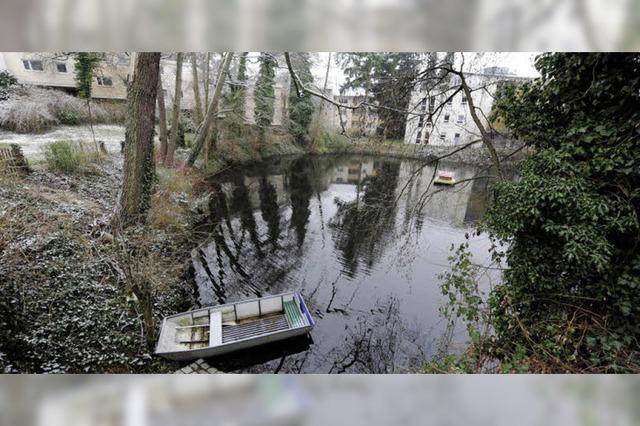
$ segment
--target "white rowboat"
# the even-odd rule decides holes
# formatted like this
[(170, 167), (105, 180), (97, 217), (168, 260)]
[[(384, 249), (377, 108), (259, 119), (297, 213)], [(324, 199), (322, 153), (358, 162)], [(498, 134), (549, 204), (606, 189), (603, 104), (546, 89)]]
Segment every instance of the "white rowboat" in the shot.
[(240, 350), (309, 333), (315, 324), (301, 296), (293, 291), (279, 295), (269, 296), (221, 305), (213, 306), (168, 316), (163, 321), (155, 354), (172, 360), (183, 361), (210, 357)]

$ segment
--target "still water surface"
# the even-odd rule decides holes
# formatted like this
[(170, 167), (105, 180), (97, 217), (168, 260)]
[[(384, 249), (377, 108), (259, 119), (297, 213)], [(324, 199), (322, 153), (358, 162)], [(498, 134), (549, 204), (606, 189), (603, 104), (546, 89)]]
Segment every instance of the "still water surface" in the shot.
[[(293, 290), (301, 293), (317, 323), (310, 337), (271, 345), (210, 362), (225, 371), (264, 372), (368, 373), (401, 372), (416, 368), (436, 354), (462, 351), (467, 337), (461, 327), (452, 329), (438, 311), (444, 299), (440, 292), (438, 275), (447, 269), (451, 245), (463, 242), (486, 207), (488, 183), (478, 180), (446, 188), (430, 185), (435, 169), (416, 161), (351, 156), (289, 158), (233, 169), (210, 180), (210, 216), (203, 225), (210, 237), (192, 252), (199, 303), (204, 306)], [(488, 264), (489, 239), (481, 236), (469, 240), (475, 263)], [(454, 171), (457, 180), (470, 179), (476, 172), (472, 167), (441, 163), (438, 170)], [(495, 277), (485, 276), (485, 285)]]

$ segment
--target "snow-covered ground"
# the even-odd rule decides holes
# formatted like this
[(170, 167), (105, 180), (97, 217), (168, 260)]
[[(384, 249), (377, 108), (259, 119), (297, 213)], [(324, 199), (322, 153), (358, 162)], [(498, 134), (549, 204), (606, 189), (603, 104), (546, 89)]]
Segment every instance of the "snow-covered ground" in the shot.
[[(89, 125), (82, 125), (80, 126), (60, 126), (51, 131), (39, 134), (20, 134), (0, 130), (0, 144), (4, 143), (8, 144), (15, 143), (21, 146), (24, 154), (29, 159), (41, 159), (43, 156), (43, 148), (50, 143), (63, 140), (93, 144), (93, 139)], [(94, 128), (96, 140), (104, 142), (106, 147), (109, 152), (116, 153), (120, 151), (120, 142), (124, 140), (125, 136), (125, 130), (124, 126), (116, 125), (95, 125)]]

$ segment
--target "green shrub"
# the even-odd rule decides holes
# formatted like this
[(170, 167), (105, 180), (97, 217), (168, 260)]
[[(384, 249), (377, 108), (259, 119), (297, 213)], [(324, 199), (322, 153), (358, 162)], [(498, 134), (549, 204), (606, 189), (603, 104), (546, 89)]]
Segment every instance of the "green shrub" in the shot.
[(12, 86), (17, 84), (17, 80), (12, 74), (7, 71), (0, 71), (0, 88), (8, 88)]
[(48, 170), (67, 174), (71, 174), (83, 172), (88, 172), (87, 167), (97, 154), (94, 152), (88, 153), (82, 146), (66, 141), (56, 141), (46, 146), (44, 151), (45, 155), (45, 160)]
[(0, 101), (8, 99), (8, 89), (12, 86), (17, 85), (17, 79), (13, 75), (6, 71), (0, 71)]
[(490, 300), (495, 314), (493, 324), (504, 361), (510, 361), (519, 348), (526, 348), (526, 356), (548, 366), (548, 371), (609, 372), (636, 372), (640, 370), (640, 322), (640, 238), (640, 132), (640, 54), (576, 54), (557, 53), (540, 55), (535, 63), (541, 77), (517, 87), (506, 87), (502, 97), (498, 99), (494, 116), (501, 118), (516, 137), (536, 150), (523, 165), (518, 182), (500, 182), (495, 188), (492, 206), (484, 217), (490, 233), (509, 243), (505, 251), (494, 250), (494, 256), (504, 256), (509, 266), (502, 283), (494, 289)]
[(321, 129), (313, 143), (313, 150), (317, 153), (322, 153), (345, 152), (349, 147), (350, 143), (346, 136), (337, 133)]
[(62, 106), (59, 110), (56, 111), (56, 115), (58, 119), (61, 124), (71, 125), (75, 125), (80, 124), (81, 120), (81, 111), (77, 109), (72, 107), (68, 104)]

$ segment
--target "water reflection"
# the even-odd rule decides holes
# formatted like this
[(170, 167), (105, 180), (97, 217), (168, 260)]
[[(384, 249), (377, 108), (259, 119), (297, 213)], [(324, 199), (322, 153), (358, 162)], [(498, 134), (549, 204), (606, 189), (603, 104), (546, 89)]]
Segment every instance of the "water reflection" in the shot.
[(364, 266), (365, 273), (369, 272), (379, 260), (391, 236), (396, 213), (395, 190), (397, 186), (400, 167), (400, 163), (385, 162), (377, 165), (376, 172), (373, 176), (362, 176), (362, 162), (356, 168), (358, 172), (355, 182), (355, 200), (346, 202), (338, 197), (334, 201), (337, 207), (337, 212), (329, 223), (335, 242), (336, 248), (339, 252), (344, 268), (343, 272), (350, 278), (354, 278), (361, 262)]
[[(438, 351), (458, 351), (466, 342), (463, 332), (450, 330), (438, 313), (441, 297), (436, 276), (447, 266), (448, 250), (451, 244), (461, 242), (472, 221), (479, 217), (485, 205), (487, 185), (476, 181), (446, 188), (432, 186), (435, 166), (406, 161), (349, 156), (292, 158), (229, 170), (211, 181), (210, 213), (206, 225), (210, 238), (191, 252), (200, 302), (204, 306), (292, 290), (302, 293), (317, 321), (312, 345), (301, 349), (282, 347), (284, 352), (267, 358), (247, 355), (237, 368), (243, 371), (324, 372), (391, 372), (416, 367)], [(488, 240), (476, 237), (470, 244), (478, 262), (487, 261)], [(474, 168), (452, 165), (439, 165), (455, 172), (457, 180), (468, 179), (476, 174)]]

